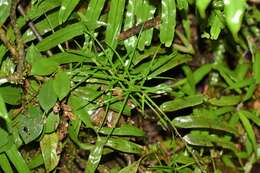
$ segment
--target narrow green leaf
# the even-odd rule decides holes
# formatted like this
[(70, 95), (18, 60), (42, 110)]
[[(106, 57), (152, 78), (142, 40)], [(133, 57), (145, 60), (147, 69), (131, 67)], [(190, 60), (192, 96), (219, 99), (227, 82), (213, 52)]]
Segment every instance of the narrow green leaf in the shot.
[(104, 6), (105, 0), (90, 0), (89, 4), (88, 2), (88, 7), (85, 14), (84, 15), (86, 18), (86, 22), (85, 20), (88, 29), (90, 30), (88, 31), (93, 31), (95, 30), (97, 26), (97, 22), (99, 18), (101, 13)]
[(228, 149), (234, 152), (234, 153), (238, 153), (239, 151), (236, 146), (235, 143), (231, 142), (229, 138), (217, 137), (219, 136), (211, 134), (207, 134), (209, 133), (207, 132), (194, 131), (184, 136), (184, 140), (189, 144), (193, 145), (198, 146), (212, 147), (217, 146), (221, 147), (225, 149)]
[(238, 40), (238, 32), (240, 29), (244, 12), (246, 8), (246, 0), (225, 0), (224, 3), (224, 9), (225, 17), (227, 25), (233, 36), (235, 40)]
[(251, 142), (255, 152), (257, 151), (256, 139), (254, 131), (252, 126), (250, 122), (245, 114), (243, 110), (240, 110), (238, 113), (240, 119), (244, 127)]
[(194, 79), (193, 73), (190, 67), (188, 66), (183, 66), (183, 70), (186, 76), (187, 76), (187, 80), (188, 82), (186, 86), (187, 86), (189, 95), (192, 95), (196, 94), (196, 85)]
[(260, 67), (259, 69), (260, 65), (260, 52), (258, 51), (255, 56), (254, 58), (253, 65), (253, 76), (255, 79), (257, 84), (259, 84), (260, 82)]
[[(123, 30), (126, 30), (134, 26), (135, 24), (135, 12), (137, 4), (137, 1), (139, 0), (128, 0), (127, 8), (124, 20), (124, 26)], [(135, 45), (136, 47), (137, 37), (135, 36), (133, 36), (129, 38), (125, 40), (124, 39), (124, 44), (126, 48), (129, 53), (133, 51), (134, 51)]]
[(220, 10), (213, 10), (211, 13), (210, 17), (209, 18), (209, 25), (211, 26), (210, 31), (210, 35), (212, 40), (217, 40), (221, 31), (224, 27), (223, 15), (222, 14)]
[(34, 4), (30, 9), (27, 14), (30, 19), (34, 19), (39, 17), (44, 14), (45, 14), (49, 11), (61, 5), (62, 0), (41, 0), (43, 1), (39, 4)]
[(101, 159), (104, 145), (104, 141), (99, 138), (98, 138), (95, 144), (95, 147), (92, 149), (88, 158), (87, 166), (85, 170), (85, 173), (95, 173), (95, 171), (98, 166)]
[(60, 72), (58, 72), (55, 77), (53, 81), (53, 85), (54, 91), (58, 97), (60, 99), (58, 100), (62, 100), (65, 96), (67, 96), (70, 91), (70, 79), (66, 72), (62, 71)]
[(11, 122), (11, 119), (10, 119), (7, 111), (6, 108), (4, 100), (1, 94), (0, 95), (0, 117), (4, 119), (7, 123)]
[(121, 29), (121, 26), (123, 18), (123, 14), (125, 6), (125, 0), (111, 0), (110, 8), (108, 16), (106, 33), (105, 34), (105, 40), (108, 45), (112, 48), (115, 49), (117, 45), (117, 37)]
[(186, 116), (176, 117), (172, 122), (174, 126), (181, 128), (203, 128), (220, 130), (228, 132), (233, 134), (238, 135), (237, 129), (236, 129), (232, 126), (231, 126), (224, 121), (224, 122), (220, 119), (217, 118), (200, 115), (198, 116)]
[(161, 16), (160, 33), (160, 41), (165, 44), (166, 47), (170, 47), (172, 43), (174, 37), (176, 22), (176, 7), (175, 0), (162, 0), (162, 12)]
[(177, 6), (179, 10), (186, 10), (184, 11), (188, 10), (188, 4), (189, 6), (188, 1), (189, 0), (177, 0), (176, 3), (177, 1)]
[(205, 12), (207, 8), (211, 1), (212, 0), (196, 0), (196, 6), (199, 12), (201, 17), (204, 18), (206, 17), (206, 13)]
[(59, 65), (58, 63), (50, 59), (43, 58), (41, 59), (40, 59), (36, 61), (32, 64), (31, 75), (49, 75), (56, 71), (58, 69)]
[(170, 112), (178, 110), (189, 107), (198, 105), (204, 103), (202, 102), (206, 99), (205, 96), (201, 95), (191, 95), (193, 96), (188, 96), (180, 98), (177, 98), (171, 101), (164, 102), (160, 107), (164, 112)]
[(77, 117), (74, 117), (74, 119), (70, 121), (70, 125), (68, 129), (70, 139), (77, 145), (78, 145), (80, 149), (87, 150), (94, 150), (92, 149), (96, 146), (91, 144), (86, 143), (82, 143), (78, 138), (78, 135), (81, 124), (81, 120)]
[(253, 97), (256, 87), (256, 84), (254, 80), (249, 86), (245, 95), (243, 98), (243, 100), (244, 102), (248, 100)]
[(248, 118), (246, 119), (249, 119), (253, 122), (258, 126), (260, 126), (260, 117), (258, 117), (256, 112), (252, 112), (245, 110), (239, 110), (243, 112), (242, 113)]
[(21, 137), (25, 144), (27, 144), (39, 137), (42, 132), (43, 128), (43, 124), (44, 118), (43, 112), (41, 111), (39, 107), (31, 107), (23, 114), (19, 115), (18, 119), (19, 129), (19, 133)]
[(14, 143), (10, 149), (6, 151), (6, 155), (7, 155), (9, 159), (12, 163), (16, 169), (19, 173), (30, 173), (30, 171), (24, 159), (21, 154), (18, 150), (16, 146), (15, 147)]
[[(137, 0), (136, 8), (135, 12), (136, 18), (136, 24), (140, 24), (143, 23), (143, 22), (151, 19), (154, 18), (154, 14), (156, 10), (156, 8), (151, 4), (149, 0)], [(140, 50), (144, 50), (145, 46), (149, 46), (151, 43), (153, 35), (153, 28), (151, 28), (151, 29), (143, 31), (140, 36), (140, 37), (138, 41), (138, 49)]]
[(239, 104), (241, 101), (241, 97), (239, 96), (223, 96), (218, 99), (216, 98), (209, 99), (208, 102), (213, 105), (218, 106), (233, 106)]
[(9, 140), (9, 136), (7, 132), (1, 128), (0, 129), (0, 133), (1, 139), (0, 144), (0, 148), (7, 144)]
[(139, 168), (140, 162), (142, 160), (139, 159), (138, 161), (134, 161), (133, 163), (126, 167), (120, 170), (119, 173), (136, 173), (138, 170), (138, 166)]
[(5, 153), (1, 153), (0, 156), (0, 166), (5, 173), (13, 173), (12, 167)]
[(2, 44), (0, 44), (0, 64), (2, 61), (4, 56), (8, 49)]
[(45, 167), (46, 168), (46, 172), (50, 172), (51, 171), (57, 166), (59, 162), (60, 156), (57, 152), (59, 143), (58, 135), (55, 133), (51, 133), (53, 134), (45, 134), (41, 141), (40, 140), (40, 145), (43, 158)]
[(196, 70), (193, 74), (194, 79), (195, 83), (196, 84), (197, 84), (209, 73), (212, 69), (212, 64), (205, 64), (201, 66), (197, 69)]
[(0, 26), (3, 25), (7, 18), (9, 17), (11, 4), (11, 0), (1, 0), (0, 3)]
[[(42, 20), (41, 19), (38, 23), (34, 22), (36, 28), (40, 35), (43, 35), (51, 31), (56, 28), (59, 24), (58, 17), (57, 18), (59, 11), (56, 11), (52, 13), (48, 15), (49, 14), (46, 14), (46, 18)], [(31, 29), (32, 28), (28, 28), (23, 34), (22, 38), (25, 43), (32, 41), (36, 38)]]
[(48, 112), (55, 104), (57, 100), (57, 97), (53, 88), (53, 82), (54, 81), (51, 80), (47, 81), (47, 82), (43, 84), (42, 88), (40, 90), (38, 97), (39, 102), (41, 106), (45, 111), (46, 112)]
[[(136, 154), (140, 154), (144, 151), (142, 146), (139, 145), (127, 140), (119, 138), (110, 138), (105, 145), (114, 149), (115, 150), (117, 150), (123, 152)], [(105, 141), (105, 138), (104, 139)]]
[(40, 50), (38, 51), (45, 51), (50, 49), (58, 45), (59, 44), (71, 39), (76, 36), (82, 35), (85, 27), (81, 22), (73, 24), (72, 24), (65, 27), (57, 31), (49, 36), (45, 38), (35, 46)]
[(131, 125), (126, 124), (121, 127), (112, 129), (113, 128), (102, 127), (98, 132), (102, 134), (109, 135), (113, 131), (112, 135), (119, 136), (133, 136), (140, 137), (144, 136), (144, 132), (140, 129)]
[[(136, 73), (142, 73), (146, 74), (148, 69), (150, 71), (149, 78), (150, 79), (157, 76), (162, 73), (167, 71), (179, 65), (189, 61), (191, 60), (191, 56), (187, 55), (183, 55), (176, 53), (178, 52), (173, 52), (172, 54), (168, 55), (162, 55), (155, 59), (145, 63), (143, 63), (135, 68), (133, 72)], [(150, 70), (148, 67), (150, 67), (151, 66)], [(152, 66), (151, 64), (152, 62)]]
[(67, 52), (60, 52), (62, 53), (58, 53), (50, 57), (52, 61), (54, 61), (61, 65), (62, 64), (66, 64), (76, 62), (82, 63), (83, 62), (93, 62), (92, 59), (92, 57), (87, 57), (79, 54)]
[(44, 161), (41, 153), (39, 153), (31, 159), (28, 164), (28, 166), (31, 170), (32, 169), (36, 168), (44, 164)]
[(62, 0), (61, 9), (60, 7), (58, 19), (59, 19), (59, 24), (61, 24), (65, 22), (71, 14), (79, 2), (79, 0)]

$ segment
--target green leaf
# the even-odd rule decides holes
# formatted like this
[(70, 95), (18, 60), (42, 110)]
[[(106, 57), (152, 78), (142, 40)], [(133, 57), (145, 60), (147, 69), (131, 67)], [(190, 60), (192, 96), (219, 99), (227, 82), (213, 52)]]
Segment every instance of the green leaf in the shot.
[[(175, 67), (179, 65), (187, 62), (191, 60), (191, 57), (189, 55), (185, 55), (177, 54), (173, 53), (173, 54), (165, 56), (165, 58), (163, 58), (162, 57), (163, 61), (160, 60), (161, 58), (158, 61), (155, 61), (154, 65), (152, 67), (151, 71), (152, 71), (150, 75), (149, 73), (149, 78), (152, 78), (157, 76), (162, 73), (174, 68)], [(147, 67), (146, 68), (147, 70)]]
[(183, 66), (183, 68), (182, 68), (184, 72), (187, 77), (187, 84), (183, 87), (186, 88), (184, 87), (188, 88), (188, 92), (186, 92), (190, 95), (192, 95), (196, 94), (196, 87), (194, 79), (193, 73), (190, 67), (188, 66)]
[(11, 4), (11, 0), (1, 0), (0, 3), (0, 26), (4, 24), (7, 18), (9, 17)]
[[(120, 138), (109, 138), (109, 139), (105, 145), (114, 149), (115, 150), (117, 150), (123, 152), (136, 154), (140, 154), (144, 151), (142, 146), (139, 145), (127, 140)], [(105, 141), (105, 138), (104, 139)]]
[(55, 133), (51, 133), (53, 134), (45, 134), (41, 141), (40, 140), (40, 144), (43, 160), (44, 160), (44, 164), (46, 169), (46, 172), (50, 172), (51, 171), (57, 166), (59, 162), (60, 156), (57, 152), (59, 146), (59, 142), (58, 135)]
[(43, 128), (44, 115), (42, 111), (41, 111), (39, 107), (30, 107), (27, 112), (23, 113), (25, 114), (20, 114), (18, 118), (19, 129), (19, 133), (21, 137), (25, 144), (27, 144), (39, 137), (42, 132)]
[(172, 122), (174, 126), (181, 128), (203, 128), (220, 130), (228, 132), (233, 134), (238, 135), (237, 129), (218, 118), (210, 117), (204, 115), (200, 115), (198, 116), (184, 116), (176, 117)]
[(252, 126), (250, 122), (245, 114), (243, 110), (240, 110), (238, 113), (240, 119), (244, 127), (251, 142), (255, 152), (257, 151), (256, 139), (254, 131)]
[(125, 6), (125, 0), (111, 0), (109, 14), (108, 13), (107, 27), (105, 35), (105, 40), (108, 45), (113, 49), (115, 49), (117, 45), (117, 37), (121, 29), (121, 26), (123, 18), (123, 14)]
[(72, 24), (65, 27), (57, 31), (49, 36), (44, 38), (41, 42), (40, 42), (35, 46), (37, 47), (39, 51), (45, 51), (50, 49), (58, 45), (59, 44), (71, 39), (74, 37), (81, 35), (82, 35), (85, 28), (84, 24), (80, 22), (78, 23)]
[(176, 22), (176, 7), (175, 0), (162, 0), (162, 12), (161, 16), (160, 33), (160, 41), (165, 44), (166, 47), (170, 47), (172, 43), (174, 37)]
[[(47, 13), (46, 15), (46, 19), (40, 20), (37, 24), (35, 20), (34, 22), (35, 26), (37, 29), (40, 35), (43, 35), (51, 31), (59, 25), (58, 16), (59, 11), (57, 11), (48, 15)], [(32, 28), (28, 28), (23, 34), (22, 38), (25, 43), (32, 41), (36, 38), (31, 29)]]
[(241, 100), (241, 96), (221, 96), (219, 99), (215, 98), (209, 99), (208, 102), (213, 105), (218, 106), (232, 106), (236, 105), (240, 103), (242, 99)]
[(26, 56), (26, 60), (29, 64), (33, 64), (33, 63), (42, 58), (42, 56), (38, 49), (32, 44), (27, 50)]
[(6, 173), (13, 173), (12, 167), (5, 153), (1, 153), (0, 156), (0, 166), (2, 170)]
[(179, 10), (183, 10), (182, 9), (186, 11), (187, 9), (188, 11), (188, 7), (189, 3), (188, 5), (188, 0), (177, 0), (176, 3), (177, 1), (177, 6)]
[(211, 37), (209, 37), (213, 40), (217, 40), (221, 31), (224, 27), (223, 16), (220, 10), (213, 10), (209, 18), (209, 25), (211, 26), (210, 31), (210, 32)]
[(188, 96), (180, 98), (177, 98), (171, 101), (164, 102), (160, 107), (162, 111), (166, 112), (170, 112), (178, 110), (189, 107), (195, 106), (201, 104), (202, 104), (205, 99), (205, 96), (201, 95), (191, 95), (193, 96)]
[(252, 112), (244, 110), (240, 110), (247, 118), (248, 119), (249, 119), (253, 122), (258, 126), (260, 126), (260, 116), (259, 118), (256, 112)]
[(233, 36), (235, 40), (238, 40), (238, 35), (237, 35), (240, 29), (244, 12), (247, 4), (246, 5), (246, 0), (225, 0), (224, 3), (224, 9), (225, 17), (227, 25)]
[(54, 91), (58, 97), (60, 99), (58, 100), (62, 100), (65, 96), (67, 96), (70, 91), (70, 79), (66, 72), (62, 71), (60, 72), (58, 72), (55, 77), (53, 81), (53, 85)]
[(2, 61), (4, 56), (8, 49), (2, 44), (0, 44), (0, 65)]
[(188, 144), (198, 146), (212, 147), (217, 146), (222, 147), (222, 148), (231, 150), (236, 153), (240, 152), (239, 151), (236, 146), (235, 143), (231, 142), (229, 138), (221, 137), (212, 134), (208, 134), (208, 132), (192, 131), (191, 133), (184, 136), (184, 139)]
[(1, 138), (0, 143), (0, 148), (7, 144), (9, 140), (9, 136), (7, 132), (1, 128), (0, 129), (0, 134)]
[(0, 93), (2, 96), (5, 102), (5, 103), (13, 105), (17, 105), (21, 103), (22, 95), (22, 89), (20, 88), (15, 87), (11, 86), (2, 86), (4, 87), (0, 87)]
[[(83, 15), (86, 17), (86, 21), (83, 22), (86, 22), (87, 27), (90, 31), (94, 31), (95, 30), (97, 26), (97, 22), (99, 18), (101, 13), (104, 6), (105, 0), (90, 0), (89, 4), (88, 2), (88, 7), (86, 13)], [(92, 17), (89, 17), (90, 16)]]
[[(125, 17), (124, 18), (124, 29), (122, 30), (126, 30), (134, 26), (135, 24), (135, 13), (137, 5), (137, 1), (139, 0), (128, 0), (127, 8)], [(135, 45), (136, 47), (137, 37), (135, 36), (133, 36), (129, 38), (125, 40), (124, 39), (124, 44), (126, 48), (129, 53), (133, 51), (134, 51)]]
[(70, 121), (70, 125), (68, 129), (70, 139), (81, 149), (86, 150), (94, 150), (92, 149), (96, 146), (91, 144), (81, 142), (78, 138), (78, 135), (81, 124), (81, 120), (76, 116), (75, 118), (74, 116), (74, 119)]
[(7, 155), (9, 159), (12, 163), (16, 169), (19, 173), (30, 173), (30, 171), (24, 159), (21, 154), (18, 150), (16, 146), (15, 147), (14, 143), (10, 149), (6, 151), (6, 155)]
[(50, 57), (52, 61), (54, 61), (61, 65), (62, 64), (66, 64), (76, 62), (82, 63), (83, 62), (93, 62), (91, 58), (93, 57), (90, 57), (95, 55), (91, 55), (87, 57), (79, 54), (67, 52), (60, 52), (62, 53), (58, 53)]
[[(93, 128), (92, 122), (91, 121), (90, 116), (88, 112), (91, 112), (92, 111), (91, 106), (90, 106), (87, 104), (84, 105), (84, 101), (80, 98), (75, 96), (70, 96), (69, 99), (69, 104), (72, 108), (73, 113), (78, 116), (80, 120), (84, 123), (87, 128)], [(83, 106), (82, 104), (83, 102)]]
[(86, 168), (85, 173), (95, 173), (95, 171), (98, 166), (101, 159), (104, 145), (104, 140), (101, 140), (101, 138), (98, 138), (95, 144), (95, 147), (92, 149), (88, 158), (88, 160)]
[(54, 81), (51, 80), (47, 81), (47, 82), (43, 84), (42, 88), (40, 90), (38, 97), (39, 102), (41, 106), (44, 110), (46, 112), (48, 112), (55, 104), (57, 100), (57, 97), (53, 88), (53, 82)]
[(44, 132), (46, 133), (50, 133), (54, 132), (57, 128), (59, 124), (60, 120), (59, 114), (56, 114), (52, 112), (47, 116), (46, 123), (44, 125)]
[(260, 82), (260, 67), (259, 69), (260, 65), (260, 52), (258, 51), (255, 56), (254, 58), (253, 65), (253, 76), (257, 84), (259, 84)]
[(107, 135), (111, 134), (112, 130), (113, 131), (112, 135), (119, 136), (133, 136), (140, 137), (144, 136), (144, 132), (140, 129), (131, 125), (125, 124), (121, 127), (112, 129), (112, 128), (103, 127), (100, 129), (99, 129), (98, 133), (104, 134)]
[(34, 19), (37, 18), (42, 15), (47, 13), (49, 11), (59, 6), (60, 6), (62, 0), (41, 0), (42, 2), (38, 4), (34, 4), (30, 9), (27, 14), (30, 19)]
[(30, 161), (28, 162), (28, 166), (31, 170), (32, 169), (36, 168), (44, 164), (44, 161), (41, 153), (37, 153), (36, 156), (32, 157)]
[(10, 119), (7, 111), (6, 108), (4, 100), (1, 94), (0, 95), (0, 118), (3, 118), (7, 123), (7, 125), (10, 121), (11, 123), (11, 119)]
[(201, 17), (204, 18), (206, 17), (206, 13), (205, 12), (207, 8), (211, 1), (212, 0), (196, 0), (196, 6), (199, 12)]
[[(140, 24), (143, 23), (143, 22), (151, 19), (154, 18), (154, 14), (156, 10), (156, 8), (151, 4), (149, 0), (137, 0), (136, 8), (135, 12), (136, 20), (136, 24)], [(143, 31), (142, 32), (138, 41), (138, 49), (140, 50), (144, 50), (145, 46), (149, 46), (151, 43), (153, 35), (153, 28), (151, 28), (151, 29)]]
[(59, 18), (59, 24), (61, 24), (65, 22), (71, 14), (79, 2), (79, 0), (62, 0), (62, 2), (59, 12), (58, 20)]
[(139, 159), (138, 161), (134, 161), (133, 163), (126, 167), (120, 170), (119, 173), (136, 173), (138, 170), (138, 166), (139, 168), (140, 162), (142, 160)]
[(195, 84), (197, 84), (209, 73), (212, 69), (212, 64), (205, 64), (201, 66), (197, 69), (196, 70), (193, 74)]
[(31, 71), (31, 75), (49, 75), (56, 71), (58, 69), (59, 65), (58, 63), (50, 59), (42, 58), (44, 59), (40, 59), (34, 62), (33, 62)]

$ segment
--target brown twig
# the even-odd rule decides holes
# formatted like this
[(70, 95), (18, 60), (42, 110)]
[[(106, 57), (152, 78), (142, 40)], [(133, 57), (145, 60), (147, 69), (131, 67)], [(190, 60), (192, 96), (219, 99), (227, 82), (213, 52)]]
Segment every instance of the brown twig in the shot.
[(121, 32), (118, 36), (118, 40), (121, 41), (125, 40), (139, 33), (142, 29), (145, 30), (156, 27), (160, 25), (160, 16), (158, 16), (154, 18), (146, 21), (143, 23), (128, 29), (128, 30)]
[(0, 38), (4, 45), (7, 47), (10, 52), (12, 56), (12, 58), (13, 56), (15, 60), (18, 60), (18, 53), (15, 47), (9, 40), (7, 37), (6, 32), (1, 26), (0, 28)]
[(20, 0), (12, 0), (11, 11), (10, 15), (11, 23), (12, 27), (13, 27), (16, 38), (16, 41), (18, 53), (17, 74), (18, 73), (22, 78), (23, 74), (25, 61), (24, 62), (25, 58), (24, 44), (23, 42), (21, 33), (17, 23), (16, 22), (17, 17), (16, 16), (16, 9), (18, 4)]
[[(20, 14), (25, 18), (26, 22), (28, 22), (28, 25), (32, 31), (38, 41), (42, 41), (43, 39), (40, 33), (32, 21), (27, 17), (23, 8), (22, 5), (19, 4), (17, 8)], [(52, 56), (53, 55), (51, 51), (49, 50), (46, 52), (48, 56)]]

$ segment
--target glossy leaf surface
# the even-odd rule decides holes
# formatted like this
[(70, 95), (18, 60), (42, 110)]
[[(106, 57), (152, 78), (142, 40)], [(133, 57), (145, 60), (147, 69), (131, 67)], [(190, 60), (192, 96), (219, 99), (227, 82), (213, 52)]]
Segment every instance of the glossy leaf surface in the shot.
[(44, 84), (43, 84), (42, 88), (41, 88), (38, 96), (39, 102), (42, 108), (47, 112), (54, 106), (57, 100), (57, 97), (53, 88), (53, 82), (54, 81), (50, 80), (49, 81)]
[(218, 119), (207, 117), (201, 115), (199, 116), (183, 116), (174, 118), (172, 122), (176, 127), (183, 128), (204, 128), (220, 130), (228, 132), (233, 134), (238, 135), (238, 133), (236, 129), (230, 125)]
[(57, 165), (59, 162), (60, 156), (57, 152), (59, 143), (58, 136), (56, 133), (51, 133), (53, 134), (45, 134), (43, 138), (40, 142), (41, 150), (44, 162), (45, 167), (47, 172), (49, 172), (53, 170)]

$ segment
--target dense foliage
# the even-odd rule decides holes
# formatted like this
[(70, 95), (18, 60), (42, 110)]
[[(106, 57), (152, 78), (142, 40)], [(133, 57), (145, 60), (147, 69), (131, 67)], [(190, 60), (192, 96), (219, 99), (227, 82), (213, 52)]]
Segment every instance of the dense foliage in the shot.
[(97, 0), (82, 1), (78, 0), (0, 0), (0, 172), (12, 173), (45, 172), (62, 172), (111, 173), (176, 172), (181, 173), (198, 172), (250, 172), (254, 170), (260, 158), (260, 41), (260, 13), (258, 0)]

